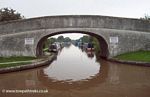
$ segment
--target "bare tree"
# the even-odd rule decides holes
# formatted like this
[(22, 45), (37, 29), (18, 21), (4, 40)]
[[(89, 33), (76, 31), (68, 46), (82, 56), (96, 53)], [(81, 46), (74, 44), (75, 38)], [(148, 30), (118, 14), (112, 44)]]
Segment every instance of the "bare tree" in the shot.
[(145, 16), (139, 19), (150, 21), (150, 16), (147, 14), (145, 14)]

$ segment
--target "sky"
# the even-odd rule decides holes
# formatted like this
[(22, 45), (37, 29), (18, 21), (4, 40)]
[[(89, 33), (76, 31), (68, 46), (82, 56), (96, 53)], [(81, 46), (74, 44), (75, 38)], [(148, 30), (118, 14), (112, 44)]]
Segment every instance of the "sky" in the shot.
[(145, 14), (150, 14), (150, 0), (0, 0), (0, 8), (7, 7), (14, 9), (20, 13), (26, 17), (24, 18), (29, 18), (45, 16), (64, 15), (100, 15), (109, 16), (122, 17), (133, 18), (137, 18), (144, 17)]
[(86, 34), (74, 33), (69, 34), (71, 33), (66, 33), (64, 34), (59, 34), (51, 37), (58, 38), (60, 36), (69, 37), (71, 39), (76, 40), (84, 36), (84, 35), (88, 35)]

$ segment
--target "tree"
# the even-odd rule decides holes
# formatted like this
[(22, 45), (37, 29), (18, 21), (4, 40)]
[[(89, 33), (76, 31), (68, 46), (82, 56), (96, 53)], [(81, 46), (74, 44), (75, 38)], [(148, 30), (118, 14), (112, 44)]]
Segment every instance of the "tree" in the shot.
[(54, 43), (55, 41), (56, 43), (56, 38), (51, 37), (53, 38), (48, 38), (44, 43), (43, 49), (44, 48), (45, 49), (49, 48), (49, 45)]
[(57, 39), (58, 42), (63, 42), (64, 41), (64, 37), (63, 36), (59, 36)]
[(21, 14), (17, 12), (16, 11), (16, 10), (9, 8), (3, 8), (1, 9), (0, 10), (0, 22), (13, 20), (22, 19), (25, 17), (23, 16), (21, 16)]
[(150, 20), (150, 16), (147, 14), (145, 14), (144, 19), (149, 20)]
[(88, 43), (89, 41), (89, 36), (85, 35), (79, 39), (81, 40), (81, 41), (85, 43)]
[(150, 16), (148, 14), (144, 14), (146, 15), (142, 18), (139, 18), (145, 20), (150, 21)]
[(65, 37), (64, 40), (64, 42), (71, 42), (71, 39), (69, 37)]
[(98, 54), (100, 51), (100, 44), (98, 39), (96, 38), (94, 36), (92, 41), (94, 45), (95, 50)]
[(56, 38), (51, 37), (51, 38), (48, 39), (48, 44), (54, 44), (52, 43), (56, 42)]

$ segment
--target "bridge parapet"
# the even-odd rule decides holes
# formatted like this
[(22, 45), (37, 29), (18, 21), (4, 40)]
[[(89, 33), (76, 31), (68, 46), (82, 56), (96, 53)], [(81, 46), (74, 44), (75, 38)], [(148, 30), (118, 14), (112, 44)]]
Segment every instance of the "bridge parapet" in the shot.
[(124, 30), (141, 31), (146, 32), (150, 32), (150, 22), (148, 21), (138, 19), (124, 18), (115, 17), (103, 16), (78, 15), (69, 15), (65, 16), (50, 16), (34, 18), (29, 19), (17, 20), (8, 22), (4, 22), (0, 23), (0, 33), (1, 35), (6, 34), (19, 33), (19, 32), (35, 30), (41, 29), (45, 29), (62, 28), (100, 28), (113, 29)]

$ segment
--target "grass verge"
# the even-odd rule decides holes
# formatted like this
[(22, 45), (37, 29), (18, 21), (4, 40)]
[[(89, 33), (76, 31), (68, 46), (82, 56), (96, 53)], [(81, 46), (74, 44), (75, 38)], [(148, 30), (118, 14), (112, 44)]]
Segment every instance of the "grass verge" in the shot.
[(37, 59), (36, 57), (26, 57), (20, 56), (22, 57), (0, 57), (0, 63), (7, 62), (22, 61), (26, 61), (30, 60)]
[[(32, 63), (31, 60), (37, 59), (36, 57), (23, 57), (22, 55), (21, 57), (0, 57), (0, 68), (5, 68), (5, 67), (13, 67), (13, 66), (25, 65), (25, 64), (29, 64)], [(21, 61), (27, 61), (27, 62), (21, 62)], [(20, 62), (19, 62), (20, 61)], [(29, 61), (29, 62), (28, 62)], [(12, 63), (11, 62), (12, 62)], [(7, 63), (8, 63), (8, 64)]]
[(150, 51), (138, 51), (134, 52), (131, 52), (119, 55), (113, 58), (117, 59), (129, 61), (133, 61), (144, 62), (150, 62)]
[(17, 66), (24, 65), (32, 63), (33, 62), (25, 62), (21, 63), (16, 63), (4, 64), (0, 64), (0, 68), (12, 67)]

